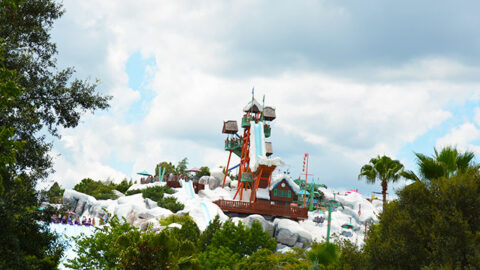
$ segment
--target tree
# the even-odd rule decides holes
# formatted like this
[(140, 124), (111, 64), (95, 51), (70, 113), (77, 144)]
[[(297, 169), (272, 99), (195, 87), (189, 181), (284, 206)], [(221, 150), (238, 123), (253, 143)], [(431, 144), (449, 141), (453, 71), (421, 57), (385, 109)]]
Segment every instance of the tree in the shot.
[(207, 166), (203, 166), (199, 168), (200, 170), (201, 171), (196, 173), (196, 177), (199, 178), (203, 176), (210, 176), (210, 171), (208, 167)]
[(159, 163), (155, 169), (155, 176), (159, 176), (160, 172), (159, 171), (159, 167), (161, 170), (165, 169), (165, 175), (174, 174), (175, 172), (175, 166), (170, 162), (162, 161), (164, 162)]
[(393, 160), (387, 156), (377, 156), (376, 158), (372, 158), (369, 163), (363, 166), (358, 177), (360, 181), (360, 179), (365, 178), (368, 183), (375, 184), (376, 180), (380, 180), (382, 187), (383, 202), (384, 208), (386, 203), (386, 195), (388, 186), (388, 182), (396, 182), (400, 177), (400, 175), (403, 169), (403, 165), (397, 160)]
[(186, 171), (188, 163), (188, 158), (184, 157), (186, 158), (184, 158), (180, 161), (179, 162), (176, 167), (176, 172), (177, 174), (181, 174), (185, 175), (186, 173)]
[(198, 262), (195, 255), (195, 244), (188, 239), (188, 233), (196, 230), (191, 225), (187, 225), (185, 229), (182, 228), (175, 231), (163, 230), (158, 233), (149, 231), (145, 232), (141, 232), (135, 227), (125, 222), (119, 222), (118, 218), (114, 216), (108, 226), (104, 226), (96, 230), (94, 235), (86, 236), (82, 235), (75, 238), (77, 244), (75, 250), (77, 257), (67, 262), (66, 266), (75, 269), (189, 269), (199, 269)]
[(468, 172), (450, 177), (435, 178), (430, 181), (418, 181), (398, 191), (398, 199), (388, 204), (379, 217), (379, 225), (372, 225), (366, 240), (365, 250), (369, 257), (369, 269), (480, 269), (480, 217), (478, 209), (480, 209), (480, 175), (478, 171), (468, 171)]
[(430, 180), (442, 177), (449, 177), (466, 172), (470, 169), (478, 169), (478, 165), (473, 163), (475, 153), (469, 152), (460, 153), (455, 147), (445, 147), (439, 152), (434, 147), (434, 155), (430, 157), (420, 153), (415, 153), (417, 160), (417, 164), (419, 168), (420, 178), (412, 171), (406, 171), (402, 173), (402, 176), (408, 179), (416, 181), (425, 180), (423, 181)]
[(54, 183), (48, 191), (47, 194), (48, 199), (49, 197), (49, 202), (52, 203), (58, 203), (58, 202), (63, 196), (64, 191), (57, 182), (54, 182)]
[(45, 179), (52, 170), (52, 161), (48, 154), (52, 145), (40, 131), (59, 137), (58, 127), (71, 128), (77, 125), (83, 112), (107, 108), (109, 98), (96, 93), (96, 85), (73, 77), (74, 69), (57, 70), (55, 56), (57, 52), (55, 44), (51, 42), (49, 33), (54, 21), (63, 14), (61, 4), (48, 0), (40, 0), (27, 1), (13, 0), (0, 2), (0, 40), (1, 44), (0, 71), (0, 91), (0, 144), (2, 148), (0, 152), (0, 228), (0, 268), (10, 269), (41, 268), (54, 268), (58, 263), (61, 253), (61, 248), (56, 241), (56, 237), (42, 224), (37, 222), (41, 215), (38, 211), (39, 202), (35, 188), (37, 181)]

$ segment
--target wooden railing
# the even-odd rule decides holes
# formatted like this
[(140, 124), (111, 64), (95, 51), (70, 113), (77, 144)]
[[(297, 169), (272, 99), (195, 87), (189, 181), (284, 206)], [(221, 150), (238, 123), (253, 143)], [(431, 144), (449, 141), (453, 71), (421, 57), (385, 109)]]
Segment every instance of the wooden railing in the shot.
[(240, 201), (226, 200), (218, 200), (213, 202), (218, 205), (222, 210), (231, 212), (242, 213), (246, 213), (266, 215), (280, 216), (287, 217), (299, 220), (308, 218), (308, 209), (293, 206), (275, 205), (263, 203), (253, 203)]
[(166, 185), (171, 188), (180, 188), (181, 186), (180, 182), (178, 180), (176, 181), (167, 181), (167, 184)]

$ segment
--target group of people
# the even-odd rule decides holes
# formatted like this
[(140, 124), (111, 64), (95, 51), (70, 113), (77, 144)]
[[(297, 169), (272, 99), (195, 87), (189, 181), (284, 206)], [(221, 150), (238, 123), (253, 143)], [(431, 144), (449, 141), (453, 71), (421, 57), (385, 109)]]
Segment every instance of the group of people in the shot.
[(87, 219), (84, 215), (83, 217), (83, 220), (81, 222), (79, 217), (76, 217), (74, 220), (70, 217), (66, 215), (65, 214), (62, 218), (62, 215), (53, 215), (51, 218), (51, 222), (54, 223), (63, 224), (74, 225), (95, 226), (96, 224), (95, 218), (88, 218), (88, 221)]

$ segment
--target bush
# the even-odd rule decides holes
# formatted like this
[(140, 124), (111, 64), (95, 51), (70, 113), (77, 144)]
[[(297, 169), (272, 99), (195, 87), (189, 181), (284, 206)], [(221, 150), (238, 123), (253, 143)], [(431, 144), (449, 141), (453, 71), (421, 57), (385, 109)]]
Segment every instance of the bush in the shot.
[(140, 190), (131, 190), (125, 193), (127, 195), (131, 195), (135, 194), (142, 193), (143, 198), (148, 198), (156, 202), (157, 202), (158, 206), (164, 208), (168, 209), (175, 213), (179, 211), (184, 209), (184, 204), (177, 202), (176, 198), (172, 197), (164, 197), (164, 194), (173, 194), (174, 190), (167, 186), (154, 186), (150, 187)]
[[(164, 230), (159, 233), (149, 232), (142, 233), (136, 228), (130, 225), (126, 222), (119, 222), (118, 218), (114, 215), (109, 224), (111, 226), (105, 226), (98, 228), (93, 235), (89, 236), (82, 235), (75, 238), (77, 245), (75, 249), (77, 256), (74, 260), (68, 260), (67, 267), (75, 269), (199, 269), (199, 265), (195, 252), (195, 244), (187, 239), (178, 236), (189, 234), (181, 229), (174, 233), (168, 230)], [(187, 226), (185, 230), (191, 228)]]
[(97, 199), (116, 199), (117, 197), (113, 191), (114, 188), (113, 188), (111, 184), (107, 184), (100, 181), (96, 181), (89, 178), (85, 178), (79, 183), (74, 186), (74, 190), (90, 195), (96, 198)]
[(176, 201), (178, 200), (174, 197), (163, 197), (158, 203), (158, 204), (160, 207), (168, 209), (175, 213), (179, 211), (184, 209), (184, 205), (181, 203)]

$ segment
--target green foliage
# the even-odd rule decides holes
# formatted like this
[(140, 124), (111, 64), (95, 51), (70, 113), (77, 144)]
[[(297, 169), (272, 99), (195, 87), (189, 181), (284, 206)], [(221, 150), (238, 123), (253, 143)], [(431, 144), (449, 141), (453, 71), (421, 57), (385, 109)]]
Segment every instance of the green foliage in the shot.
[(63, 196), (64, 191), (57, 182), (54, 182), (54, 183), (51, 187), (47, 192), (46, 194), (49, 199), (49, 202), (52, 203), (59, 203), (59, 202)]
[(167, 197), (163, 194), (173, 194), (174, 190), (167, 186), (154, 186), (150, 187), (140, 190), (131, 190), (126, 193), (126, 195), (131, 195), (135, 194), (142, 193), (143, 198), (148, 198), (156, 202), (157, 202), (158, 206), (164, 208), (168, 209), (175, 213), (179, 211), (184, 209), (184, 205), (177, 201), (175, 197)]
[(35, 187), (38, 180), (45, 179), (51, 171), (52, 161), (49, 155), (51, 144), (47, 140), (46, 132), (57, 137), (57, 127), (69, 128), (77, 125), (83, 112), (108, 107), (107, 98), (95, 94), (95, 85), (72, 78), (74, 69), (58, 70), (54, 56), (57, 52), (55, 44), (50, 41), (50, 30), (55, 20), (63, 14), (62, 5), (51, 0), (39, 1), (0, 1), (0, 170), (0, 269), (55, 269), (62, 254), (62, 247), (44, 225), (38, 223), (42, 216), (37, 210), (40, 204)]
[(243, 256), (252, 254), (258, 250), (263, 248), (274, 251), (276, 247), (276, 241), (268, 232), (264, 231), (262, 225), (257, 221), (254, 220), (250, 228), (247, 227), (240, 222), (236, 225), (232, 221), (228, 220), (223, 224), (221, 229), (216, 231), (212, 238), (210, 245), (215, 246), (223, 246), (228, 248)]
[(133, 184), (132, 180), (128, 181), (125, 177), (119, 184), (115, 185), (115, 189), (125, 194), (126, 192)]
[(338, 269), (351, 270), (359, 270), (368, 269), (368, 256), (365, 251), (350, 241), (345, 240), (337, 243), (338, 247), (340, 251), (340, 255), (337, 266)]
[[(380, 224), (372, 226), (366, 242), (365, 249), (370, 258), (370, 268), (381, 269), (400, 269), (443, 268), (480, 269), (480, 216), (478, 210), (480, 206), (480, 177), (478, 171), (470, 171), (450, 178), (437, 178), (428, 182), (418, 181), (397, 192), (399, 199), (388, 205), (380, 216)], [(404, 260), (398, 258), (409, 258)]]
[(182, 203), (178, 202), (176, 198), (174, 197), (164, 197), (159, 201), (157, 202), (160, 207), (168, 209), (173, 212), (175, 213), (184, 209), (184, 205)]
[(178, 163), (175, 170), (176, 170), (176, 174), (181, 174), (185, 175), (188, 163), (188, 158), (185, 157)]
[(227, 247), (221, 246), (217, 247), (213, 246), (208, 246), (205, 252), (199, 253), (199, 261), (203, 269), (233, 269), (236, 264), (238, 263), (241, 258), (240, 254), (236, 253)]
[(175, 166), (170, 162), (163, 161), (156, 166), (155, 171), (155, 176), (159, 176), (160, 172), (159, 171), (159, 167), (161, 170), (165, 169), (165, 175), (170, 175), (171, 173), (174, 174), (175, 172)]
[(83, 235), (76, 238), (77, 246), (75, 250), (77, 257), (67, 263), (67, 267), (78, 269), (191, 269), (199, 269), (199, 265), (195, 253), (195, 245), (192, 241), (188, 240), (188, 234), (192, 232), (192, 226), (187, 225), (185, 229), (178, 229), (175, 231), (164, 230), (159, 233), (147, 232), (142, 233), (132, 226), (125, 222), (119, 222), (118, 217), (113, 217), (108, 226), (104, 226), (96, 230), (94, 235), (88, 237)]
[(207, 166), (203, 166), (199, 168), (200, 170), (201, 171), (196, 173), (196, 177), (199, 178), (203, 176), (210, 176), (210, 174), (211, 174), (209, 169)]
[(272, 253), (272, 251), (267, 249), (261, 249), (256, 252), (249, 257), (243, 257), (241, 261), (236, 265), (236, 269), (244, 269), (248, 270), (261, 269), (269, 270), (280, 269), (304, 269), (306, 270), (311, 269), (309, 262), (305, 259), (305, 253), (303, 250), (299, 250), (292, 252), (288, 252), (284, 254), (278, 253)]
[(326, 266), (333, 265), (337, 263), (339, 259), (339, 255), (338, 248), (335, 244), (327, 243), (321, 243), (313, 242), (311, 249), (307, 253), (307, 258), (311, 263), (314, 269), (322, 266)]
[(143, 195), (144, 198), (148, 198), (154, 201), (158, 202), (162, 199), (164, 198), (164, 194), (166, 193), (169, 194), (173, 194), (174, 192), (170, 187), (166, 186), (154, 186), (152, 187), (146, 188), (141, 191)]
[(159, 220), (160, 225), (165, 226), (167, 226), (173, 223), (181, 224), (182, 225), (186, 223), (188, 221), (193, 221), (193, 219), (188, 215), (176, 215), (174, 214)]
[(116, 199), (117, 197), (113, 191), (115, 186), (114, 184), (108, 183), (104, 183), (101, 181), (96, 181), (89, 178), (83, 178), (82, 181), (74, 186), (74, 190), (90, 195), (98, 199), (104, 200), (109, 199)]
[(201, 235), (200, 238), (199, 246), (201, 251), (205, 251), (208, 245), (209, 246), (210, 245), (213, 237), (216, 232), (221, 229), (222, 224), (221, 224), (219, 215), (216, 215), (213, 221), (210, 222), (210, 223)]
[(360, 179), (365, 178), (367, 182), (372, 184), (376, 182), (376, 180), (380, 180), (382, 187), (383, 203), (385, 208), (386, 200), (386, 195), (388, 187), (388, 182), (396, 182), (400, 177), (402, 173), (404, 166), (397, 160), (393, 160), (387, 156), (377, 157), (371, 159), (369, 163), (363, 166), (358, 177)]
[(474, 163), (474, 154), (471, 152), (460, 153), (456, 148), (450, 147), (445, 147), (439, 152), (434, 148), (434, 155), (430, 157), (420, 153), (416, 153), (418, 168), (419, 166), (420, 178), (412, 171), (407, 171), (402, 174), (402, 176), (408, 179), (416, 181), (424, 180), (430, 180), (442, 177), (449, 177), (466, 172), (470, 170), (478, 170), (478, 165)]

